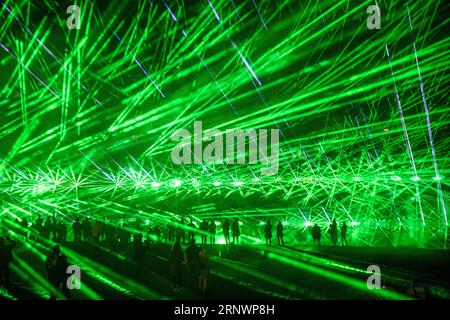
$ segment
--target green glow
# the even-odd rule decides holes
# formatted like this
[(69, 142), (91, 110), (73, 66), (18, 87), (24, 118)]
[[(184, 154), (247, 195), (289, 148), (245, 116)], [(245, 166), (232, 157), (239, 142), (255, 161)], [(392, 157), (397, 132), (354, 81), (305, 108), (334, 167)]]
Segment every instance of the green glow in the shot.
[[(367, 30), (367, 3), (354, 0), (293, 1), (279, 0), (240, 1), (214, 0), (209, 6), (178, 0), (170, 1), (170, 9), (160, 1), (77, 1), (83, 14), (81, 30), (67, 30), (64, 8), (54, 1), (3, 0), (0, 11), (0, 218), (8, 220), (9, 234), (16, 238), (30, 230), (10, 221), (52, 217), (70, 224), (76, 219), (104, 220), (131, 233), (144, 232), (141, 227), (170, 226), (194, 232), (187, 224), (192, 220), (197, 229), (203, 220), (217, 224), (217, 243), (225, 244), (221, 228), (225, 220), (239, 220), (241, 245), (261, 245), (267, 219), (275, 226), (281, 220), (287, 242), (296, 245), (311, 244), (311, 226), (319, 225), (326, 245), (330, 221), (347, 222), (350, 245), (378, 247), (384, 246), (447, 249), (450, 163), (450, 107), (448, 99), (450, 44), (446, 1), (383, 1), (381, 30)], [(198, 159), (193, 165), (175, 165), (170, 155), (177, 143), (170, 138), (179, 129), (190, 128), (195, 121), (202, 121), (205, 131), (280, 129), (279, 168), (275, 176), (260, 175), (268, 163), (219, 165)], [(166, 298), (66, 247), (69, 258), (83, 266), (94, 279), (117, 291), (138, 298)], [(33, 289), (40, 294), (49, 290), (47, 281), (22, 259), (13, 268), (22, 280), (35, 282)], [(322, 269), (334, 262), (314, 260), (318, 267), (307, 270), (363, 292), (361, 283)], [(54, 243), (40, 237), (24, 245), (40, 262)], [(270, 258), (305, 271), (307, 266), (285, 251), (270, 252)], [(192, 139), (192, 150), (210, 143), (205, 136)], [(100, 245), (98, 249), (126, 262), (126, 257)], [(93, 288), (83, 288), (84, 297), (101, 298)], [(251, 274), (251, 269), (230, 262), (230, 268)], [(360, 273), (347, 265), (333, 263), (334, 268)], [(258, 273), (256, 277), (275, 283), (270, 276)], [(258, 150), (258, 160), (268, 157)], [(145, 234), (145, 239), (157, 239), (155, 235)], [(403, 298), (387, 294), (386, 298)]]

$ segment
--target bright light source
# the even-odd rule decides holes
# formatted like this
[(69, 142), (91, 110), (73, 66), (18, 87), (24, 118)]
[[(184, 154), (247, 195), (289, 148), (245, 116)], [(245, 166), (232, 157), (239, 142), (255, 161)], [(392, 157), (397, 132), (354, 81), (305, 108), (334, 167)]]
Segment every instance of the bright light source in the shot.
[(361, 178), (359, 177), (354, 177), (354, 179), (353, 177), (354, 181), (359, 182), (361, 181)]
[(191, 180), (194, 187), (198, 187), (200, 184), (197, 179), (193, 178)]
[(179, 187), (181, 185), (181, 181), (179, 179), (175, 179), (171, 182), (170, 186), (173, 187)]
[(433, 177), (433, 180), (438, 181), (442, 179), (440, 176), (435, 176), (437, 177)]
[(360, 223), (356, 221), (353, 221), (349, 224), (352, 226), (358, 226)]
[(397, 176), (393, 176), (392, 178), (391, 176), (391, 180), (396, 181), (400, 181), (401, 179), (401, 178)]
[(221, 182), (215, 181), (217, 182), (213, 182), (213, 185), (217, 187), (221, 185)]
[(304, 226), (307, 227), (313, 226), (313, 223), (310, 221), (308, 221), (304, 223)]
[(243, 184), (243, 182), (239, 181), (235, 182), (233, 184), (238, 187), (242, 186)]
[(420, 177), (417, 176), (410, 178), (414, 181), (419, 181), (420, 179)]
[(155, 181), (154, 180), (151, 184), (152, 187), (156, 188), (160, 186), (160, 183)]

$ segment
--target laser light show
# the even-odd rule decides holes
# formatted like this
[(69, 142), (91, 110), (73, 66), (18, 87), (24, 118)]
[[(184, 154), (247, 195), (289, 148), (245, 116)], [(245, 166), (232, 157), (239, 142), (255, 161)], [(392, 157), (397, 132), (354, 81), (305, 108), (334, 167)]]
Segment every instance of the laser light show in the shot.
[(270, 300), (371, 300), (450, 299), (449, 258), (449, 93), (449, 3), (445, 1), (261, 0), (170, 0), (101, 1), (97, 0), (0, 0), (0, 300), (205, 300), (250, 299), (267, 301), (256, 308), (240, 305), (204, 310), (194, 304), (176, 304), (171, 316), (227, 314), (272, 314)]

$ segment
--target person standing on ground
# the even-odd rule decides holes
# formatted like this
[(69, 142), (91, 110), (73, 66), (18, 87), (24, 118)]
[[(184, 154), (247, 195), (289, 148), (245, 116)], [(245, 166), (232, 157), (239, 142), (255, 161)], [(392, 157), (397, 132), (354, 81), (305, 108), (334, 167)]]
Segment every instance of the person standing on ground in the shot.
[(229, 245), (231, 243), (230, 238), (230, 223), (228, 219), (225, 219), (222, 225), (222, 229), (225, 240), (226, 245)]
[(74, 242), (80, 242), (81, 240), (82, 230), (82, 226), (78, 219), (77, 219), (73, 222), (72, 226), (74, 237)]
[(134, 259), (136, 268), (135, 271), (135, 279), (139, 282), (143, 280), (143, 265), (145, 257), (146, 251), (146, 250), (143, 243), (143, 235), (140, 233), (136, 235), (135, 234), (133, 246), (134, 252)]
[(215, 244), (216, 232), (216, 225), (214, 220), (213, 219), (210, 223), (209, 228), (210, 238), (210, 242), (211, 244)]
[(191, 219), (189, 224), (188, 225), (189, 229), (188, 234), (188, 239), (190, 243), (191, 241), (191, 240), (195, 238), (195, 228), (196, 228), (194, 223), (192, 219)]
[(233, 244), (238, 244), (239, 242), (239, 238), (241, 233), (240, 232), (240, 228), (239, 221), (236, 217), (232, 225), (233, 240)]
[(266, 245), (267, 245), (271, 244), (272, 234), (272, 225), (270, 221), (271, 220), (267, 220), (265, 227), (265, 233)]
[(205, 220), (203, 220), (200, 225), (201, 237), (201, 241), (202, 245), (206, 245), (207, 243), (208, 236), (209, 226), (208, 222)]
[(207, 288), (208, 284), (209, 272), (209, 263), (208, 258), (203, 248), (200, 248), (199, 253), (200, 258), (199, 271), (199, 289), (204, 292)]
[(311, 230), (313, 239), (313, 243), (314, 247), (316, 245), (320, 246), (321, 233), (321, 229), (320, 228), (316, 223), (312, 228)]
[(348, 246), (347, 235), (347, 226), (345, 221), (344, 221), (341, 228), (341, 244), (343, 247), (345, 243), (346, 246)]
[(281, 221), (279, 221), (277, 227), (277, 235), (278, 245), (280, 245), (284, 246), (283, 231), (284, 229)]
[(192, 238), (190, 244), (186, 250), (185, 255), (185, 262), (187, 266), (187, 275), (188, 281), (187, 286), (193, 290), (198, 282), (200, 262), (200, 250), (196, 244), (195, 238)]
[(175, 242), (172, 248), (169, 259), (171, 274), (174, 285), (173, 291), (175, 292), (179, 292), (180, 290), (181, 281), (182, 263), (184, 261), (184, 257), (180, 242), (176, 241), (178, 242)]
[(333, 246), (335, 246), (337, 245), (338, 237), (338, 230), (337, 223), (336, 219), (333, 219), (331, 226), (330, 224), (330, 228), (329, 232), (331, 237), (331, 240), (333, 244)]
[(68, 267), (67, 258), (64, 254), (61, 253), (59, 245), (55, 245), (52, 250), (52, 251), (47, 257), (45, 264), (46, 269), (48, 276), (49, 282), (53, 287), (50, 293), (50, 300), (56, 300), (56, 293), (52, 290), (62, 291), (66, 298), (69, 298), (69, 292), (66, 281), (67, 280), (67, 276), (66, 272)]

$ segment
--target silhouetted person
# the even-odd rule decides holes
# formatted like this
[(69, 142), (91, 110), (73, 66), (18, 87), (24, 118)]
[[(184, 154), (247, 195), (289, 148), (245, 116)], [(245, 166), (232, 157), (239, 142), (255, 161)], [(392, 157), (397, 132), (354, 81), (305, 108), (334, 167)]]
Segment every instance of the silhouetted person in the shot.
[(210, 241), (211, 244), (215, 244), (216, 234), (216, 225), (214, 221), (215, 220), (212, 220), (209, 225)]
[(230, 244), (230, 223), (228, 219), (225, 219), (222, 225), (222, 229), (225, 240), (225, 242), (227, 245)]
[(36, 236), (36, 238), (42, 237), (44, 236), (43, 231), (43, 224), (44, 222), (41, 216), (39, 216), (34, 223), (33, 229)]
[(59, 221), (55, 221), (54, 224), (54, 240), (56, 241), (60, 241), (61, 239), (61, 222)]
[(88, 218), (85, 218), (82, 224), (83, 230), (83, 240), (86, 241), (90, 241), (90, 240), (92, 236), (92, 226)]
[(189, 229), (190, 228), (188, 232), (188, 238), (189, 242), (193, 239), (195, 238), (195, 224), (194, 224), (192, 219), (191, 219), (189, 224), (188, 225)]
[(23, 234), (25, 239), (29, 238), (28, 237), (29, 229), (28, 230), (29, 225), (28, 220), (24, 217), (23, 219), (22, 217), (21, 226), (21, 233)]
[(10, 272), (9, 265), (13, 259), (13, 249), (16, 244), (15, 242), (11, 242), (7, 243), (7, 241), (4, 237), (0, 237), (0, 289), (4, 283), (4, 287), (8, 290), (10, 289)]
[(100, 238), (102, 234), (102, 225), (100, 221), (95, 221), (92, 228), (92, 238), (94, 242), (100, 242)]
[(58, 236), (57, 235), (57, 223), (55, 218), (51, 218), (50, 223), (50, 239), (55, 240), (57, 240)]
[(143, 280), (143, 265), (145, 257), (146, 251), (143, 242), (143, 237), (141, 233), (138, 234), (134, 236), (133, 251), (133, 255), (136, 268), (135, 271), (135, 278), (138, 282)]
[(182, 242), (184, 244), (186, 241), (185, 223), (184, 219), (183, 218), (182, 220), (181, 218), (180, 225), (178, 228), (178, 235), (180, 243)]
[(174, 285), (173, 291), (175, 292), (179, 292), (180, 291), (181, 279), (182, 268), (182, 264), (184, 260), (184, 255), (180, 244), (177, 240), (177, 242), (175, 242), (170, 253), (169, 262), (170, 264), (171, 274)]
[(270, 221), (271, 220), (268, 220), (265, 226), (264, 231), (266, 241), (266, 245), (269, 244), (271, 244), (272, 234), (272, 225)]
[(123, 222), (121, 229), (119, 231), (119, 238), (121, 245), (126, 244), (128, 244), (130, 240), (130, 234), (128, 230), (127, 231), (128, 225), (126, 222)]
[(51, 239), (52, 227), (51, 219), (47, 218), (44, 223), (43, 226), (43, 234), (44, 238), (49, 239)]
[(234, 244), (238, 244), (240, 235), (240, 227), (238, 219), (236, 218), (233, 223), (232, 226), (232, 230), (233, 242)]
[(283, 234), (284, 228), (281, 221), (279, 221), (277, 225), (277, 235), (278, 245), (283, 245), (284, 247), (284, 236)]
[(79, 242), (81, 241), (82, 231), (82, 226), (78, 219), (77, 219), (73, 222), (72, 227), (74, 235), (74, 240), (75, 242)]
[(329, 231), (331, 239), (331, 240), (334, 246), (336, 246), (338, 241), (338, 232), (336, 219), (333, 219), (332, 224), (331, 223)]
[[(67, 273), (66, 273), (68, 265), (67, 258), (65, 255), (60, 252), (60, 245), (55, 245), (52, 250), (52, 251), (47, 257), (45, 263), (46, 269), (48, 276), (49, 282), (57, 291), (61, 291), (68, 299), (69, 296), (69, 291), (67, 285)], [(53, 300), (57, 298), (55, 294), (52, 290), (50, 293), (50, 299)]]
[(178, 223), (175, 229), (175, 242), (180, 242), (181, 245), (182, 239), (182, 235), (183, 231), (182, 227), (184, 227), (184, 222), (182, 218)]
[(185, 256), (185, 260), (187, 267), (188, 282), (188, 286), (189, 288), (194, 289), (197, 283), (199, 274), (200, 262), (200, 250), (196, 244), (195, 243), (195, 238), (192, 238), (190, 244), (186, 250)]
[(314, 245), (318, 244), (316, 245), (320, 246), (321, 233), (321, 229), (320, 228), (316, 223), (312, 228), (311, 230), (313, 239), (313, 245)]
[(170, 242), (174, 242), (175, 238), (175, 229), (173, 224), (171, 223), (173, 222), (169, 222), (167, 225), (168, 233), (168, 241)]
[(60, 233), (61, 241), (65, 242), (67, 239), (67, 226), (65, 222), (63, 221), (61, 221), (60, 228)]
[(201, 236), (201, 241), (202, 245), (206, 245), (207, 243), (208, 234), (209, 226), (208, 222), (205, 220), (201, 222), (199, 228), (200, 226)]
[(341, 245), (344, 246), (344, 242), (346, 246), (348, 246), (347, 235), (347, 226), (345, 221), (344, 221), (341, 227)]
[(209, 271), (209, 263), (208, 258), (203, 248), (200, 248), (199, 253), (200, 260), (199, 269), (199, 279), (198, 277), (199, 283), (199, 289), (202, 291), (206, 291), (207, 285), (208, 285)]
[(70, 298), (70, 290), (67, 285), (68, 276), (67, 271), (69, 264), (67, 259), (67, 255), (61, 254), (60, 259), (58, 265), (58, 270), (59, 282), (61, 283), (62, 287), (62, 292), (64, 296), (68, 299)]

